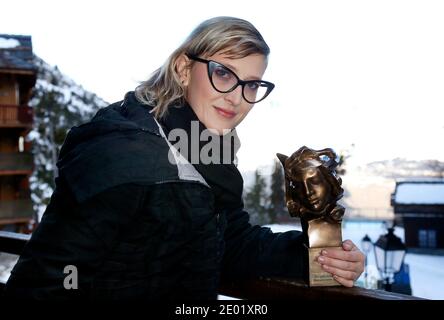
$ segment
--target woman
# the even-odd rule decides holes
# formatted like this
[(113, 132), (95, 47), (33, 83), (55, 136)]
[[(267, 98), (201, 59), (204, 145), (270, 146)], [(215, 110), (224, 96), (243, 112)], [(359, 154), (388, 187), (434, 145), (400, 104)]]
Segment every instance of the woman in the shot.
[[(236, 166), (235, 151), (238, 145), (234, 128), (243, 120), (255, 103), (265, 98), (273, 88), (273, 84), (261, 80), (267, 66), (268, 46), (258, 31), (248, 21), (227, 17), (218, 17), (203, 22), (149, 79), (120, 101), (100, 110), (91, 121), (71, 130), (61, 150), (58, 163), (59, 175), (56, 179), (56, 188), (42, 220), (16, 265), (7, 284), (8, 296), (38, 299), (135, 299), (216, 299), (220, 278), (232, 279), (269, 275), (300, 277), (302, 273), (302, 241), (299, 231), (273, 234), (269, 229), (250, 225), (248, 213), (243, 210), (242, 196), (243, 180)], [(363, 270), (363, 258), (352, 242), (345, 242), (343, 252), (331, 253), (326, 260), (339, 276), (342, 284), (350, 286)], [(178, 151), (176, 138), (185, 132), (190, 142)], [(208, 158), (225, 160), (207, 162)], [(197, 142), (192, 133), (197, 130)]]

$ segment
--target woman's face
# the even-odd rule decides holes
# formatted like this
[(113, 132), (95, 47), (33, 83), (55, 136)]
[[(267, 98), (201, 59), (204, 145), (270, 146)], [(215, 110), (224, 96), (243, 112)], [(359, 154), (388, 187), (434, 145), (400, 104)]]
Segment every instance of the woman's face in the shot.
[[(234, 91), (226, 93), (220, 93), (213, 88), (208, 75), (207, 64), (202, 62), (194, 61), (192, 67), (186, 71), (182, 78), (186, 91), (186, 99), (201, 122), (209, 129), (215, 129), (220, 135), (224, 133), (224, 129), (233, 129), (243, 120), (251, 109), (253, 104), (247, 102), (242, 96), (242, 87), (239, 85)], [(223, 65), (232, 71), (242, 80), (261, 80), (267, 66), (267, 61), (265, 55), (254, 54), (238, 59), (233, 59), (219, 53), (212, 56), (202, 58), (215, 61)], [(182, 57), (184, 60), (189, 58)]]

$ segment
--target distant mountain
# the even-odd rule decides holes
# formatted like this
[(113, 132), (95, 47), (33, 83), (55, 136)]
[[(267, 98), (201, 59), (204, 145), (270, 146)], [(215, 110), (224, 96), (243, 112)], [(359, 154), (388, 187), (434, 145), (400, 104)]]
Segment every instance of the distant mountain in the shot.
[[(396, 159), (376, 161), (361, 165), (356, 168), (349, 168), (345, 166), (347, 173), (343, 176), (346, 181), (348, 176), (353, 176), (357, 174), (368, 177), (370, 179), (376, 178), (391, 179), (435, 179), (444, 178), (444, 163), (436, 160), (411, 160), (400, 158), (394, 158)], [(241, 171), (241, 173), (244, 179), (244, 185), (247, 187), (253, 185), (254, 170)], [(259, 171), (268, 183), (272, 172), (272, 165), (260, 166)]]
[(35, 170), (30, 179), (31, 196), (34, 203), (35, 210), (40, 216), (48, 203), (54, 187), (54, 181), (57, 171), (55, 166), (59, 151), (69, 130), (73, 127), (89, 120), (99, 108), (109, 105), (102, 99), (88, 91), (65, 75), (55, 66), (51, 66), (39, 57), (34, 56), (34, 63), (37, 68), (37, 80), (30, 103), (34, 113), (34, 127), (27, 137), (27, 141), (31, 142), (34, 156)]
[(444, 163), (436, 160), (411, 160), (399, 158), (377, 161), (362, 165), (349, 171), (348, 169), (348, 174), (343, 177), (344, 187), (347, 191), (348, 195), (344, 200), (347, 210), (349, 216), (359, 216), (371, 218), (388, 218), (393, 217), (393, 209), (390, 204), (391, 194), (395, 191), (396, 181), (405, 180), (435, 180), (440, 178), (444, 172)]
[(444, 174), (444, 163), (436, 160), (424, 160), (418, 161), (399, 158), (394, 158), (396, 159), (372, 162), (360, 168), (372, 175), (386, 178), (399, 179), (426, 179), (443, 178)]

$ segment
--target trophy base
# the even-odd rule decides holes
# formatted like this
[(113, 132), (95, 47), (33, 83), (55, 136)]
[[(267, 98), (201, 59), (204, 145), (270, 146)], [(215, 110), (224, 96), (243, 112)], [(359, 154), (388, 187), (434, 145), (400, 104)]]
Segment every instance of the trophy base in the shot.
[[(324, 248), (308, 248), (308, 257), (309, 261), (308, 266), (309, 266), (308, 271), (308, 284), (310, 287), (327, 286), (340, 286), (340, 284), (333, 278), (331, 274), (323, 270), (320, 264), (316, 260), (319, 255)], [(343, 249), (339, 247), (327, 247), (330, 248), (336, 248)]]

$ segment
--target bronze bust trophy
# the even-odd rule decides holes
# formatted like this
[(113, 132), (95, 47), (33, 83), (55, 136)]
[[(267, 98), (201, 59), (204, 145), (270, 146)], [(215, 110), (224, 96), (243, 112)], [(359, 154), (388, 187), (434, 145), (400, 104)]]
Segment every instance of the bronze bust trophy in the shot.
[(303, 146), (289, 157), (278, 153), (277, 156), (284, 167), (285, 181), (286, 204), (291, 216), (300, 218), (304, 236), (304, 241), (307, 248), (307, 281), (310, 286), (332, 286), (339, 285), (328, 272), (324, 271), (316, 260), (322, 249), (334, 247), (342, 248), (341, 222), (345, 209), (336, 203), (343, 195), (342, 182), (341, 178), (337, 176), (335, 170), (338, 165), (337, 156), (332, 149), (314, 150)]

